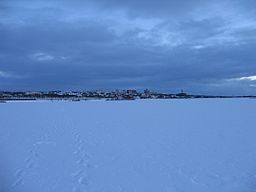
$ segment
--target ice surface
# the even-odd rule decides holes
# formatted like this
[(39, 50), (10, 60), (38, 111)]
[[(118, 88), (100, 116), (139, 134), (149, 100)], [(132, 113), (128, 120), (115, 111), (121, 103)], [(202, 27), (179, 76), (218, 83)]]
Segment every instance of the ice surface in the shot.
[(256, 101), (251, 99), (205, 99), (203, 100), (158, 100), (109, 102), (101, 101), (75, 102), (15, 102), (0, 104), (0, 192), (119, 192), (256, 192)]

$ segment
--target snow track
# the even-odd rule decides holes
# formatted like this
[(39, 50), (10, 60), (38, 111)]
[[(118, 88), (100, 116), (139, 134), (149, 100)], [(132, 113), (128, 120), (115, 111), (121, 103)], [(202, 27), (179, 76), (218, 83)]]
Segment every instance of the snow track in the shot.
[(88, 177), (88, 170), (90, 167), (89, 161), (89, 157), (86, 151), (83, 139), (81, 137), (78, 131), (76, 130), (74, 134), (75, 141), (75, 145), (76, 149), (74, 152), (75, 157), (77, 166), (77, 169), (72, 175), (74, 182), (73, 192), (79, 192), (86, 191), (86, 188), (87, 190), (89, 184)]
[(36, 171), (35, 168), (36, 168), (41, 165), (36, 164), (38, 163), (38, 158), (40, 158), (40, 148), (43, 147), (47, 147), (48, 145), (52, 145), (56, 144), (52, 142), (47, 140), (42, 140), (38, 141), (32, 145), (29, 151), (27, 156), (24, 160), (24, 166), (21, 168), (17, 169), (15, 174), (14, 176), (15, 180), (13, 184), (12, 185), (14, 188), (18, 186), (19, 185), (24, 185), (26, 180), (25, 175), (30, 174)]

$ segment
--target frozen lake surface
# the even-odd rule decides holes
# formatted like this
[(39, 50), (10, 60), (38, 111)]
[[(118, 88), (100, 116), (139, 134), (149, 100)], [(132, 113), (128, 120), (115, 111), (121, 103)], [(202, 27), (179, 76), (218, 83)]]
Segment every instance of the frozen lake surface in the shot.
[(256, 192), (256, 100), (250, 99), (206, 99), (204, 100), (159, 100), (108, 102), (103, 101), (73, 102), (11, 102), (0, 105), (0, 192)]

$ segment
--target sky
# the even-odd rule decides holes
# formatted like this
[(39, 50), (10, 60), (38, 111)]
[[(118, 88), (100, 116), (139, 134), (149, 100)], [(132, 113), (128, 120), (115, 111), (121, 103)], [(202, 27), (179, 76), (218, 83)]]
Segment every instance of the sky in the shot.
[(256, 95), (256, 0), (214, 0), (210, 1), (200, 0), (71, 0), (0, 0), (0, 91), (71, 90), (112, 89), (135, 89), (142, 90), (146, 88), (163, 92), (178, 92), (182, 89), (189, 93), (225, 95)]

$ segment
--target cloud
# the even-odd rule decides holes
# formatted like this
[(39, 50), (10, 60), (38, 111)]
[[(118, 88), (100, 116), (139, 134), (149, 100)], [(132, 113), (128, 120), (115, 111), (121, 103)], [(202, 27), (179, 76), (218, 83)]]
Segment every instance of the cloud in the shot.
[[(252, 74), (256, 74), (255, 56), (256, 42), (256, 15), (253, 9), (255, 2), (247, 0), (220, 0), (212, 1), (194, 0), (190, 1), (180, 0), (162, 0), (158, 1), (148, 0), (137, 1), (111, 0), (88, 0), (84, 1), (80, 0), (69, 1), (65, 0), (54, 1), (46, 0), (36, 0), (32, 2), (27, 0), (0, 1), (0, 62), (1, 70), (18, 76), (27, 77), (19, 80), (12, 78), (5, 78), (1, 82), (1, 88), (17, 90), (26, 89), (65, 89), (108, 88), (149, 88), (166, 91), (178, 91), (182, 89), (197, 93), (255, 93), (255, 88), (248, 83)], [(227, 79), (233, 79), (238, 77), (248, 78), (240, 81), (227, 82)]]
[(244, 77), (236, 78), (236, 80), (243, 81), (243, 80), (256, 81), (256, 76), (246, 76), (248, 77)]
[(11, 75), (5, 72), (1, 71), (0, 72), (0, 77), (5, 78), (9, 78)]
[(31, 57), (36, 60), (39, 61), (51, 61), (55, 59), (55, 57), (49, 54), (43, 53), (36, 53), (31, 56)]
[(21, 77), (19, 75), (15, 75), (14, 73), (4, 71), (0, 71), (0, 78), (7, 79), (17, 79)]

